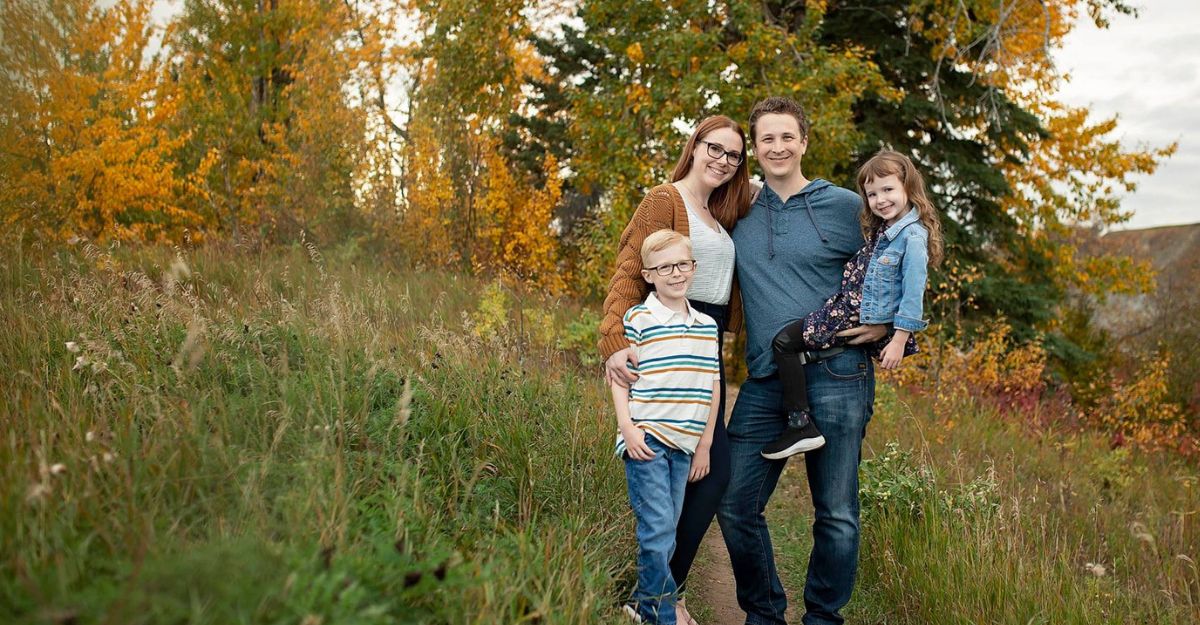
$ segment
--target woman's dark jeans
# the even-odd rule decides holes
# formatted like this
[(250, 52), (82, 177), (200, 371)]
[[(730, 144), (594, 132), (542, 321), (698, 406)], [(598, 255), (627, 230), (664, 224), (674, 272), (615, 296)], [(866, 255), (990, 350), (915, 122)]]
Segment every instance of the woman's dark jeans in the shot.
[[(721, 387), (717, 420), (710, 452), (710, 473), (702, 480), (688, 484), (685, 494), (683, 510), (676, 530), (676, 548), (670, 563), (672, 575), (678, 588), (684, 589), (687, 576), (705, 534), (714, 519), (729, 482), (730, 472), (729, 446), (725, 423), (725, 372), (722, 353), (720, 369)], [(727, 327), (728, 307), (695, 301), (689, 301), (695, 309), (714, 318), (722, 335)]]

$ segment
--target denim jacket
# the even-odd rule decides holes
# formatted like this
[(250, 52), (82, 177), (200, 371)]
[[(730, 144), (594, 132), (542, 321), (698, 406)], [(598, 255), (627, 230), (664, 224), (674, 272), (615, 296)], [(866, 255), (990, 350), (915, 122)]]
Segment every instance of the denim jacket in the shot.
[(868, 267), (863, 286), (860, 321), (865, 324), (893, 324), (894, 328), (914, 332), (924, 330), (929, 322), (923, 319), (923, 298), (927, 279), (928, 247), (928, 231), (918, 220), (918, 213), (915, 206), (901, 219), (881, 233)]

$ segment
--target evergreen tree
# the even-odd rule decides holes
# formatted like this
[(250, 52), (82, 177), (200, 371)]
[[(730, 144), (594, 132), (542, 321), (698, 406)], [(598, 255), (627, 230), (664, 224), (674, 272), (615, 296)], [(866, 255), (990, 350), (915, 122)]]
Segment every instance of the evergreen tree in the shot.
[[(857, 46), (869, 49), (887, 84), (886, 90), (873, 91), (855, 105), (855, 124), (863, 135), (852, 156), (837, 164), (835, 176), (841, 184), (853, 188), (856, 166), (885, 145), (910, 156), (924, 175), (936, 206), (941, 212), (951, 258), (983, 276), (978, 282), (952, 285), (959, 289), (936, 316), (951, 316), (964, 301), (974, 301), (981, 316), (1007, 315), (1023, 339), (1031, 338), (1034, 326), (1047, 320), (1062, 292), (1043, 277), (1047, 269), (1036, 261), (1016, 272), (1003, 270), (1002, 259), (1010, 254), (1037, 260), (1022, 252), (1026, 242), (1018, 233), (1015, 220), (1004, 211), (1003, 198), (1013, 191), (997, 166), (992, 153), (999, 147), (1004, 157), (1019, 162), (1028, 161), (1029, 139), (1045, 132), (1038, 119), (962, 65), (947, 61), (929, 32), (917, 26), (932, 21), (932, 5), (916, 13), (910, 0), (896, 0), (860, 5), (835, 5), (827, 14), (819, 35), (828, 45)], [(946, 276), (938, 276), (939, 283), (946, 285)]]
[(1055, 101), (1054, 94), (1061, 80), (1050, 55), (1073, 25), (1076, 12), (1084, 7), (1098, 25), (1104, 25), (1108, 12), (1132, 12), (1119, 0), (1062, 1), (1047, 3), (885, 0), (869, 5), (831, 4), (818, 35), (826, 45), (868, 49), (888, 88), (871, 91), (855, 105), (855, 123), (863, 139), (837, 169), (839, 181), (850, 185), (856, 165), (885, 145), (908, 154), (919, 166), (942, 213), (951, 261), (934, 277), (936, 316), (954, 322), (965, 312), (969, 320), (1004, 317), (1014, 326), (1014, 339), (1027, 340), (1043, 335), (1058, 357), (1078, 358), (1080, 349), (1056, 331), (1060, 307), (1071, 288), (1134, 289), (1148, 286), (1138, 267), (1122, 259), (1087, 259), (1076, 253), (1069, 236), (1075, 223), (1104, 225), (1123, 220), (1114, 188), (1132, 189), (1129, 175), (1149, 171), (1174, 148), (1132, 151), (1106, 136), (1116, 121), (1091, 122), (1085, 110), (1072, 110)]

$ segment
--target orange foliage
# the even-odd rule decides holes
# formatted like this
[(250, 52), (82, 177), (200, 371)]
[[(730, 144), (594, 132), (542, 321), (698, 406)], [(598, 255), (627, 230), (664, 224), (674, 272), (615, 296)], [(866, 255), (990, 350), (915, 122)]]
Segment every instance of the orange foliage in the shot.
[[(1039, 343), (1013, 344), (1008, 324), (996, 322), (978, 337), (969, 350), (960, 350), (945, 342), (922, 344), (924, 352), (904, 360), (904, 366), (892, 372), (880, 372), (880, 379), (932, 393), (938, 414), (954, 415), (956, 406), (967, 402), (992, 404), (1003, 414), (1026, 423), (1083, 423), (1113, 435), (1115, 444), (1129, 444), (1148, 449), (1192, 450), (1197, 439), (1196, 433), (1188, 431), (1187, 417), (1181, 406), (1168, 400), (1169, 355), (1156, 356), (1142, 362), (1136, 371), (1124, 379), (1105, 378), (1092, 382), (1091, 395), (1100, 398), (1098, 407), (1088, 410), (1072, 404), (1065, 394), (1052, 392), (1046, 381), (1046, 352)], [(935, 328), (928, 336), (938, 335)]]
[(1092, 122), (1086, 109), (1074, 109), (1048, 100), (1030, 107), (1041, 113), (1049, 135), (1030, 139), (1030, 159), (1023, 163), (1002, 162), (1000, 166), (1005, 176), (1019, 192), (1005, 199), (1005, 207), (1016, 219), (1033, 246), (1049, 259), (1054, 272), (1050, 276), (1056, 283), (1092, 295), (1146, 292), (1153, 288), (1152, 272), (1148, 263), (1115, 256), (1087, 257), (1079, 252), (1078, 235), (1071, 227), (1119, 223), (1129, 217), (1120, 208), (1120, 194), (1135, 191), (1134, 175), (1153, 173), (1159, 161), (1174, 152), (1175, 144), (1159, 149), (1129, 150), (1108, 136), (1117, 128), (1115, 118)]
[(1168, 401), (1168, 375), (1171, 360), (1169, 354), (1148, 358), (1128, 379), (1108, 381), (1100, 405), (1088, 416), (1091, 422), (1114, 434), (1119, 439), (1146, 448), (1178, 448), (1187, 430), (1186, 415), (1180, 406)]
[(183, 199), (196, 191), (193, 179), (176, 171), (175, 153), (184, 141), (167, 133), (166, 122), (176, 110), (177, 101), (156, 93), (162, 69), (157, 59), (145, 60), (154, 31), (148, 22), (153, 0), (121, 0), (109, 9), (100, 9), (90, 0), (13, 0), (0, 5), (0, 29), (7, 40), (0, 48), (0, 61), (6, 70), (0, 79), (0, 107), (7, 111), (0, 126), (0, 140), (6, 148), (0, 156), (0, 177), (4, 186), (0, 199), (0, 214), (6, 227), (24, 228), (33, 235), (54, 239), (80, 235), (100, 240), (180, 241), (188, 230), (203, 229), (209, 225), (201, 214), (184, 207)]
[(559, 270), (559, 243), (552, 221), (563, 192), (558, 163), (551, 157), (542, 163), (546, 182), (538, 189), (503, 154), (499, 137), (507, 128), (509, 114), (528, 105), (521, 89), (527, 78), (547, 79), (543, 61), (527, 38), (530, 31), (524, 11), (528, 4), (513, 0), (483, 4), (458, 0), (431, 2), (416, 0), (409, 7), (421, 31), (454, 32), (455, 37), (428, 37), (408, 51), (407, 67), (414, 82), (401, 175), (403, 190), (397, 231), (387, 232), (418, 262), (443, 266), (469, 263), (470, 269), (502, 273), (551, 291), (560, 291), (567, 285)]
[[(1003, 322), (996, 322), (980, 335), (966, 352), (946, 343), (923, 345), (924, 353), (905, 359), (904, 366), (895, 372), (884, 374), (884, 378), (903, 384), (920, 386), (932, 390), (939, 405), (951, 404), (969, 398), (992, 400), (1004, 407), (1030, 407), (1040, 399), (1046, 388), (1044, 380), (1046, 353), (1038, 343), (1028, 343), (1014, 347), (1010, 339), (1011, 328)], [(936, 329), (927, 336), (937, 336)]]
[[(1087, 258), (1080, 253), (1070, 229), (1075, 226), (1103, 226), (1125, 221), (1129, 215), (1120, 211), (1120, 195), (1136, 190), (1134, 175), (1153, 173), (1160, 161), (1174, 152), (1176, 146), (1130, 149), (1111, 136), (1117, 127), (1115, 118), (1091, 120), (1087, 109), (1069, 107), (1057, 101), (1057, 91), (1065, 78), (1054, 64), (1050, 53), (1058, 48), (1084, 12), (1099, 20), (1093, 0), (915, 0), (914, 4), (934, 16), (928, 24), (919, 21), (912, 26), (940, 44), (936, 49), (941, 66), (964, 65), (984, 84), (1038, 117), (1046, 133), (1023, 137), (1028, 144), (1028, 159), (1006, 158), (1010, 146), (995, 145), (994, 162), (1014, 191), (1003, 202), (1005, 211), (1014, 218), (1033, 251), (1040, 254), (1055, 269), (1049, 277), (1058, 285), (1089, 294), (1147, 292), (1152, 286), (1147, 265), (1120, 258)], [(985, 101), (982, 115), (993, 115)]]
[(561, 197), (562, 183), (555, 158), (549, 155), (543, 165), (548, 180), (542, 189), (534, 189), (514, 175), (509, 164), (497, 150), (489, 150), (486, 160), (485, 192), (479, 203), (479, 211), (483, 222), (481, 242), (475, 259), (477, 264), (498, 268), (511, 273), (520, 279), (556, 293), (567, 287), (558, 265), (559, 249), (556, 233), (550, 228), (554, 210)]
[(321, 0), (280, 0), (246, 11), (233, 0), (216, 0), (208, 4), (189, 5), (168, 42), (172, 53), (172, 80), (164, 81), (163, 93), (172, 93), (183, 103), (173, 121), (176, 131), (187, 136), (187, 163), (200, 160), (204, 196), (194, 198), (196, 209), (210, 214), (217, 227), (235, 237), (287, 238), (301, 232), (341, 235), (341, 227), (355, 212), (353, 178), (365, 150), (366, 122), (363, 106), (354, 106), (348, 91), (368, 79), (360, 64), (368, 50), (347, 35), (355, 28), (346, 4)]
[(401, 244), (406, 254), (417, 263), (438, 267), (449, 266), (460, 260), (454, 244), (456, 237), (451, 235), (462, 228), (463, 224), (456, 224), (454, 207), (456, 203), (455, 189), (441, 155), (441, 146), (434, 128), (422, 123), (410, 123), (406, 178), (406, 190), (407, 202), (398, 220), (398, 230), (388, 236)]

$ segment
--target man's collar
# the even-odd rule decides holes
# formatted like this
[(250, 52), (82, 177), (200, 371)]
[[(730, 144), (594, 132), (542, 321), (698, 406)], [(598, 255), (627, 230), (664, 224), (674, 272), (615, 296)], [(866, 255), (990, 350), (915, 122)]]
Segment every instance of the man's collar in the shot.
[(761, 188), (759, 192), (759, 199), (763, 201), (768, 206), (772, 203), (782, 203), (782, 202), (777, 193), (764, 180)]
[[(659, 300), (656, 293), (652, 291), (647, 297), (645, 304), (652, 315), (659, 323), (666, 324), (670, 322), (674, 316), (681, 314), (669, 308)], [(689, 326), (695, 323), (697, 313), (692, 307), (690, 303), (685, 300), (687, 307), (687, 314), (685, 317), (684, 323)]]
[(894, 240), (904, 228), (913, 223), (917, 222), (919, 218), (918, 210), (915, 206), (910, 208), (906, 214), (895, 223), (887, 228), (884, 233), (888, 240)]
[[(769, 185), (764, 175), (762, 184), (762, 188), (759, 193), (759, 198), (763, 199), (769, 205), (773, 203), (780, 206), (787, 204), (777, 190)], [(788, 197), (788, 202), (803, 195), (813, 189), (816, 184), (826, 182), (820, 178), (814, 178), (806, 180), (805, 184)]]

